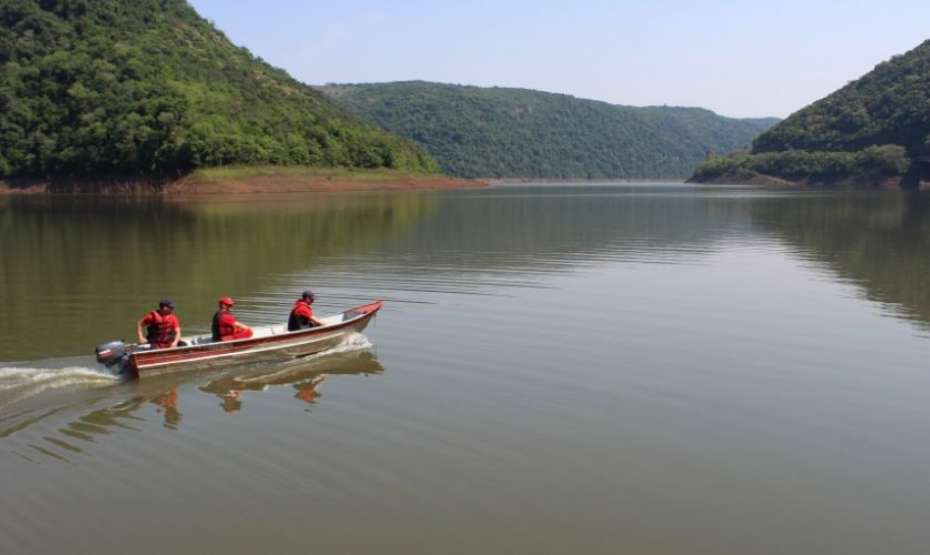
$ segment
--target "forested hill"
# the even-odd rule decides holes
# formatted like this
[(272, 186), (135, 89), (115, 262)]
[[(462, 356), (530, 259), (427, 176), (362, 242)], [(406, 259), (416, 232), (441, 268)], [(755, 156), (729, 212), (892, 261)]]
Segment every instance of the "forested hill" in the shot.
[(415, 144), (368, 125), (318, 92), (234, 45), (183, 0), (1, 0), (0, 13), (0, 176), (100, 175), (176, 175), (198, 167), (237, 164), (299, 164), (316, 166), (387, 167), (417, 171), (438, 169), (433, 159)]
[(387, 130), (413, 140), (426, 148), (440, 163), (444, 171), (465, 177), (673, 177), (690, 175), (709, 152), (724, 153), (749, 146), (753, 138), (777, 121), (773, 119), (743, 120), (722, 117), (707, 110), (695, 108), (621, 106), (559, 94), (512, 88), (485, 88), (414, 81), (379, 84), (326, 85), (320, 89), (355, 112)]
[(930, 137), (930, 40), (911, 51), (878, 65), (874, 70), (823, 99), (797, 112), (756, 140), (753, 149), (754, 153), (791, 150), (846, 151), (858, 150), (872, 145), (897, 144), (914, 151), (923, 148)]
[(903, 186), (916, 186), (921, 176), (928, 178), (925, 160), (930, 153), (930, 40), (912, 50), (880, 64), (866, 75), (794, 114), (756, 139), (751, 153), (708, 161), (696, 174), (697, 180), (712, 180), (721, 177), (751, 177), (758, 174), (788, 179), (827, 183), (848, 178), (874, 181), (906, 177)]

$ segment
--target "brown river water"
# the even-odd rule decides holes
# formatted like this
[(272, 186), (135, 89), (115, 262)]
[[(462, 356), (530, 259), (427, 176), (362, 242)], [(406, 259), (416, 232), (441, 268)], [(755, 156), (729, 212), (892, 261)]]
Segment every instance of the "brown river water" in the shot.
[[(454, 192), (284, 196), (186, 202), (30, 197), (0, 199), (0, 553), (349, 553), (924, 554), (930, 551), (930, 199), (894, 193), (771, 192), (748, 188), (637, 184), (536, 184)], [(218, 295), (234, 296), (239, 318), (250, 325), (282, 322), (299, 290), (316, 290), (318, 312), (326, 314), (382, 297), (387, 305), (369, 328), (335, 350), (289, 364), (261, 365), (137, 381), (118, 381), (93, 361), (93, 346), (111, 338), (133, 339), (135, 321), (165, 295), (176, 300), (184, 334), (206, 332)]]

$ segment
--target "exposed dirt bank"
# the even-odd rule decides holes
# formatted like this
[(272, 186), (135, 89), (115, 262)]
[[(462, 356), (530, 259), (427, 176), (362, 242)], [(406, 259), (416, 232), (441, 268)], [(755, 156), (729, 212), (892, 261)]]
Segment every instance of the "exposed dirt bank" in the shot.
[(408, 176), (370, 180), (358, 180), (318, 177), (255, 176), (251, 177), (216, 181), (208, 180), (187, 179), (172, 183), (164, 188), (164, 193), (168, 195), (238, 194), (320, 192), (377, 191), (437, 190), (486, 187), (487, 182), (476, 180), (469, 180), (438, 176)]
[(111, 178), (90, 179), (86, 178), (20, 179), (0, 181), (0, 194), (77, 194), (185, 196), (190, 195), (236, 195), (317, 192), (438, 190), (487, 187), (488, 181), (455, 178), (439, 175), (411, 174), (385, 171), (355, 172), (341, 170), (327, 171), (293, 168), (270, 169), (262, 168), (220, 168), (201, 171), (177, 179)]

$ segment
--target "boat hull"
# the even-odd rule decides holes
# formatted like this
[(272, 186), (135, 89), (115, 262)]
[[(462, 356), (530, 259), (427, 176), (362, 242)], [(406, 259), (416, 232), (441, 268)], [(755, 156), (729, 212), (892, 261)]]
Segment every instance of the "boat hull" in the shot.
[(384, 303), (378, 302), (354, 308), (342, 314), (342, 321), (324, 326), (292, 332), (284, 332), (228, 342), (213, 342), (185, 347), (134, 352), (129, 356), (128, 369), (140, 378), (172, 373), (202, 370), (259, 362), (280, 362), (321, 352), (339, 345), (349, 336), (365, 329)]

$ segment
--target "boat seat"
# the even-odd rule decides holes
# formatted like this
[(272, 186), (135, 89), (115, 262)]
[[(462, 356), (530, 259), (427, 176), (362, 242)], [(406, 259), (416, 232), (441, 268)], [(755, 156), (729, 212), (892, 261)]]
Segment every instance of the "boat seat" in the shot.
[(189, 338), (186, 340), (190, 346), (198, 345), (202, 345), (212, 343), (214, 342), (211, 336), (199, 336), (201, 337)]

